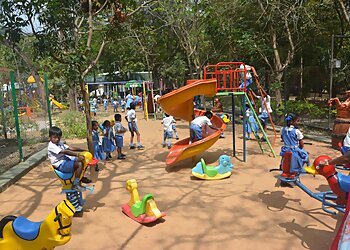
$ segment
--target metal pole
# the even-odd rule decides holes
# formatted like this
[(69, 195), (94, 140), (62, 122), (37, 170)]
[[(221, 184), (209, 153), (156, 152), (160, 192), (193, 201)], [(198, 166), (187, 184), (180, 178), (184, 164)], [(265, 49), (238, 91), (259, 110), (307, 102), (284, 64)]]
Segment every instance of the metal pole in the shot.
[[(333, 77), (333, 68), (334, 46), (334, 34), (332, 34), (331, 49), (331, 54), (330, 71), (330, 78), (329, 95), (329, 99), (333, 98), (332, 97), (332, 93)], [(330, 129), (331, 112), (331, 106), (329, 106), (328, 111), (328, 128)]]
[(156, 112), (157, 112), (154, 98), (153, 81), (151, 84), (151, 95), (153, 107), (154, 113), (153, 111), (154, 119), (155, 120), (157, 119), (157, 115)]
[(243, 99), (242, 97), (243, 103), (243, 159), (245, 163), (246, 161), (246, 95), (243, 95)]
[[(284, 113), (285, 117), (287, 113), (287, 85), (286, 81), (287, 77), (287, 70), (285, 67), (284, 78)], [(284, 120), (284, 126), (286, 126), (287, 125), (285, 119)]]
[(14, 113), (15, 122), (16, 126), (16, 130), (18, 145), (20, 161), (23, 161), (23, 157), (22, 144), (20, 132), (19, 122), (18, 113), (17, 102), (16, 98), (15, 79), (14, 72), (12, 71), (11, 70), (10, 75), (11, 87), (13, 107)]
[(143, 96), (142, 94), (143, 101), (143, 105), (144, 113), (146, 121), (148, 121), (148, 108), (147, 104), (148, 106), (147, 99), (147, 94), (145, 86), (145, 82), (143, 80)]
[(6, 119), (4, 109), (4, 101), (3, 97), (2, 86), (0, 86), (0, 99), (1, 113), (1, 117), (3, 128), (3, 132), (5, 139), (7, 139), (6, 126)]
[(236, 147), (235, 142), (235, 113), (234, 115), (235, 108), (234, 99), (234, 95), (235, 94), (231, 93), (232, 101), (232, 110), (231, 114), (232, 118), (232, 134), (233, 150), (233, 156), (236, 157), (236, 150), (235, 152)]
[(49, 96), (48, 82), (46, 73), (44, 73), (44, 82), (45, 86), (46, 98), (48, 110), (49, 123), (50, 129), (52, 126), (52, 121), (51, 110)]

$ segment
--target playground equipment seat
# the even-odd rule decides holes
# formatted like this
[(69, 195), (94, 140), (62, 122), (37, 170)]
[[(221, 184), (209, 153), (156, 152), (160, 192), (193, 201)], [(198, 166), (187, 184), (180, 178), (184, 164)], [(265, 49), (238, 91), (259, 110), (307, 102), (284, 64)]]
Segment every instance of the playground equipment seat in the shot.
[(322, 204), (322, 209), (326, 212), (332, 214), (336, 213), (326, 208), (331, 207), (343, 213), (345, 212), (346, 194), (344, 190), (342, 190), (341, 185), (346, 186), (350, 191), (350, 178), (343, 184), (338, 183), (338, 179), (343, 177), (342, 174), (336, 172), (334, 166), (325, 166), (321, 168), (318, 165), (321, 160), (330, 160), (329, 156), (321, 156), (315, 159), (314, 163), (310, 166), (305, 168), (306, 172), (313, 175), (320, 174), (326, 177), (332, 191), (320, 192), (313, 192), (300, 181), (300, 175), (298, 172), (297, 174), (289, 172), (288, 162), (290, 162), (291, 157), (286, 152), (285, 156), (288, 156), (284, 159), (287, 163), (282, 161), (282, 166), (281, 166), (283, 173), (278, 177), (282, 183), (293, 183), (301, 189), (311, 197), (321, 202)]
[[(52, 166), (51, 167), (51, 168), (54, 173), (58, 178), (60, 181), (62, 185), (62, 193), (66, 193), (66, 197), (71, 203), (75, 208), (76, 212), (81, 212), (83, 209), (83, 205), (85, 204), (85, 200), (82, 197), (82, 192), (76, 191), (78, 190), (73, 190), (72, 187), (74, 180), (74, 173), (64, 173), (56, 169)], [(81, 172), (80, 180), (83, 177), (86, 170), (88, 166), (93, 167), (93, 168), (94, 169), (90, 171), (95, 171), (96, 166), (98, 162), (99, 161), (91, 156), (93, 155), (89, 152), (83, 152), (80, 154), (84, 156), (83, 169), (82, 174)], [(90, 191), (90, 195), (93, 191), (94, 187), (94, 185), (91, 187), (84, 187), (85, 189)]]
[(44, 221), (38, 222), (33, 222), (21, 216), (17, 217), (12, 215), (4, 217), (0, 222), (0, 249), (15, 249), (19, 250), (34, 249), (52, 249), (57, 246), (66, 244), (70, 240), (71, 236), (70, 232), (71, 230), (71, 219), (75, 212), (75, 207), (67, 200), (65, 200), (55, 207)]
[(221, 155), (219, 158), (219, 165), (215, 167), (216, 166), (207, 166), (203, 158), (196, 165), (192, 170), (192, 175), (198, 178), (206, 180), (216, 180), (225, 178), (229, 177), (232, 173), (232, 169), (234, 166), (231, 162), (230, 156), (226, 155)]
[(131, 193), (131, 198), (129, 202), (121, 206), (123, 212), (129, 217), (134, 220), (140, 223), (144, 224), (156, 221), (158, 219), (166, 216), (165, 212), (160, 212), (155, 202), (154, 198), (152, 194), (148, 194), (144, 196), (142, 200), (140, 200), (139, 195), (137, 189), (137, 183), (135, 179), (131, 179), (126, 182), (126, 189)]
[(297, 174), (298, 173), (292, 172), (290, 172), (291, 162), (292, 156), (292, 152), (286, 152), (282, 160), (281, 164), (282, 172), (281, 176), (284, 178), (288, 179), (292, 179), (296, 178)]

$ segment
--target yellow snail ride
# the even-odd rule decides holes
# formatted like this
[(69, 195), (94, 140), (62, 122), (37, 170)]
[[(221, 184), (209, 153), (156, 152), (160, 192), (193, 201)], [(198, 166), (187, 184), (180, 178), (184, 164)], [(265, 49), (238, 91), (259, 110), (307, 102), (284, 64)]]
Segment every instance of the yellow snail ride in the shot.
[[(85, 201), (82, 197), (82, 192), (77, 191), (72, 189), (72, 187), (74, 180), (74, 173), (64, 173), (59, 171), (52, 166), (51, 167), (52, 169), (55, 174), (59, 179), (61, 181), (62, 187), (62, 193), (66, 193), (66, 197), (71, 203), (75, 208), (76, 212), (82, 212)], [(94, 158), (90, 152), (83, 152), (79, 154), (83, 156), (84, 156), (83, 166), (83, 170), (80, 176), (80, 180), (83, 177), (86, 170), (88, 166), (92, 167), (97, 166), (98, 160)], [(93, 191), (94, 187), (94, 185), (91, 187), (83, 187), (86, 189), (90, 190), (90, 195)]]
[(74, 206), (67, 200), (63, 200), (60, 204), (55, 207), (44, 221), (38, 222), (33, 222), (21, 216), (17, 217), (12, 215), (4, 217), (0, 222), (0, 249), (5, 250), (32, 250), (53, 249), (57, 246), (66, 244), (71, 238), (71, 219), (75, 212)]

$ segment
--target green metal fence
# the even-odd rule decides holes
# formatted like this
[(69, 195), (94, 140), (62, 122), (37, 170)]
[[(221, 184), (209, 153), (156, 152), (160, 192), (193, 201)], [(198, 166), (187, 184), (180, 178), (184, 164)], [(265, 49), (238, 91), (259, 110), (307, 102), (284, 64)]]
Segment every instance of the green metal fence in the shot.
[(24, 160), (33, 154), (47, 147), (48, 137), (48, 130), (51, 124), (51, 117), (49, 105), (46, 74), (42, 83), (37, 83), (33, 77), (29, 77), (25, 74), (10, 72), (2, 72), (0, 75), (1, 88), (0, 86), (0, 101), (1, 115), (0, 119), (1, 123), (0, 128), (0, 154), (2, 158), (0, 165), (0, 174), (15, 165)]

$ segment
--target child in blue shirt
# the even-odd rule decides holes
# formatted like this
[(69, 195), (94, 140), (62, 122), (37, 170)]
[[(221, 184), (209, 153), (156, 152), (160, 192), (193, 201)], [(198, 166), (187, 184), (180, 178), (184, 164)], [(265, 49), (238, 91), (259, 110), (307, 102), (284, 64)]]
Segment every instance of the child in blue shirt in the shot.
[(284, 143), (281, 149), (280, 156), (284, 156), (286, 152), (291, 152), (292, 156), (290, 168), (290, 172), (293, 173), (298, 174), (302, 172), (303, 166), (305, 164), (309, 164), (308, 153), (304, 149), (303, 135), (301, 131), (297, 127), (299, 120), (299, 116), (293, 113), (289, 113), (285, 119), (287, 123), (287, 126), (281, 129), (281, 137)]
[(114, 144), (114, 138), (113, 129), (109, 120), (105, 120), (103, 124), (104, 129), (103, 132), (104, 136), (102, 142), (103, 151), (105, 152), (107, 156), (106, 159), (110, 159), (112, 158), (111, 153), (115, 151), (116, 147)]
[(122, 153), (123, 141), (123, 136), (126, 131), (126, 130), (121, 123), (122, 118), (120, 114), (115, 114), (114, 117), (116, 122), (114, 126), (115, 132), (115, 138), (117, 149), (118, 155), (117, 159), (125, 159), (125, 157), (126, 155)]
[(126, 103), (126, 107), (127, 109), (130, 108), (130, 105), (133, 104), (134, 100), (133, 94), (132, 96), (129, 91), (125, 93), (127, 93), (127, 94), (125, 98)]
[[(250, 140), (250, 133), (256, 134), (259, 128), (256, 121), (253, 113), (250, 108), (249, 104), (246, 104), (246, 125), (245, 123), (247, 136), (246, 139), (249, 140)], [(258, 139), (260, 138), (256, 135)]]
[(349, 128), (347, 133), (344, 139), (342, 147), (340, 149), (341, 153), (344, 155), (348, 153), (349, 151), (350, 153), (350, 128)]
[(107, 110), (108, 104), (108, 100), (109, 99), (105, 98), (103, 99), (103, 103), (105, 111)]
[(97, 121), (92, 121), (92, 136), (94, 152), (94, 158), (98, 159), (99, 160), (105, 160), (106, 158), (105, 152), (104, 152), (102, 147), (102, 143), (99, 138), (99, 130), (98, 132), (99, 125)]

